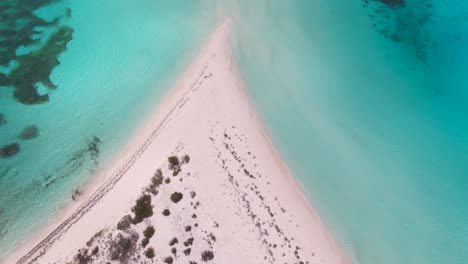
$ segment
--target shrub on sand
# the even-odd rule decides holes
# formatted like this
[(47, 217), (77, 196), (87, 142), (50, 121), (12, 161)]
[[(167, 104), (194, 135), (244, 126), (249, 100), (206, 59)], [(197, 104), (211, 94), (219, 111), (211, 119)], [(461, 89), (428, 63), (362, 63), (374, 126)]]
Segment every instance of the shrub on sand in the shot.
[(153, 236), (155, 232), (155, 228), (153, 226), (149, 226), (143, 231), (144, 237), (149, 239)]
[(141, 197), (136, 200), (136, 205), (131, 208), (132, 211), (135, 215), (132, 222), (135, 224), (141, 223), (144, 219), (153, 215), (153, 207), (151, 204), (151, 195), (147, 194), (143, 194)]
[(155, 253), (153, 248), (151, 247), (147, 249), (144, 253), (146, 257), (151, 259), (155, 257)]
[(184, 164), (188, 164), (190, 162), (190, 158), (189, 155), (184, 155), (182, 158), (182, 160)]
[(131, 215), (126, 215), (118, 222), (117, 227), (118, 230), (127, 230), (133, 222), (132, 219)]
[(127, 235), (124, 235), (121, 233), (118, 234), (115, 239), (111, 239), (109, 247), (109, 255), (111, 260), (115, 260), (121, 263), (127, 263), (128, 259), (135, 254), (137, 242), (139, 237), (135, 231)]
[(206, 251), (202, 252), (202, 260), (205, 262), (212, 260), (214, 257), (214, 253), (211, 251)]
[(145, 237), (146, 238), (143, 238), (141, 243), (143, 248), (145, 248), (149, 243), (149, 239)]
[(180, 173), (181, 169), (181, 165), (178, 157), (176, 156), (171, 156), (168, 158), (169, 164), (169, 169), (173, 171), (173, 176), (177, 176)]
[(179, 192), (173, 192), (175, 193), (171, 194), (170, 198), (172, 202), (177, 203), (183, 198), (183, 194)]
[(151, 179), (151, 182), (149, 186), (148, 186), (146, 190), (150, 193), (154, 195), (157, 195), (159, 186), (163, 183), (164, 179), (162, 172), (159, 168), (155, 173)]

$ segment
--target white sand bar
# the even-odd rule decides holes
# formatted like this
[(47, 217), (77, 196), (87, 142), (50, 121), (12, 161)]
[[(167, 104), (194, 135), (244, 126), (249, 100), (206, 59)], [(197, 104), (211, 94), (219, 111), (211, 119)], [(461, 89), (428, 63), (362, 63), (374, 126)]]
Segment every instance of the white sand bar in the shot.
[[(230, 23), (226, 22), (214, 32), (193, 63), (130, 141), (123, 152), (119, 154), (108, 168), (102, 170), (104, 180), (96, 181), (93, 191), (79, 201), (81, 205), (76, 207), (53, 226), (48, 226), (47, 234), (32, 239), (15, 252), (6, 263), (73, 263), (79, 249), (88, 248), (89, 263), (123, 263), (119, 260), (110, 261), (110, 241), (116, 241), (120, 232), (125, 238), (137, 233), (139, 237), (137, 243), (128, 259), (128, 263), (190, 263), (206, 263), (201, 259), (204, 251), (207, 263), (237, 264), (242, 263), (321, 263), (330, 264), (348, 262), (325, 227), (303, 197), (293, 178), (275, 151), (249, 99), (232, 58), (230, 43)], [(158, 167), (170, 182), (161, 184), (157, 190), (157, 195), (150, 194), (154, 215), (125, 231), (116, 230), (116, 224), (127, 214), (133, 215), (131, 208), (147, 186)], [(176, 177), (168, 167), (168, 157), (172, 155), (190, 157), (190, 161), (181, 165), (181, 170)], [(141, 245), (144, 229), (151, 225), (155, 227), (155, 234), (144, 249)], [(170, 195), (178, 191), (184, 196), (177, 204), (170, 200)], [(154, 249), (155, 255), (152, 259), (146, 257), (143, 252), (150, 247)], [(101, 230), (105, 230), (92, 241), (88, 240)], [(162, 215), (164, 209), (169, 209), (170, 215)], [(98, 246), (98, 252), (91, 253)]]

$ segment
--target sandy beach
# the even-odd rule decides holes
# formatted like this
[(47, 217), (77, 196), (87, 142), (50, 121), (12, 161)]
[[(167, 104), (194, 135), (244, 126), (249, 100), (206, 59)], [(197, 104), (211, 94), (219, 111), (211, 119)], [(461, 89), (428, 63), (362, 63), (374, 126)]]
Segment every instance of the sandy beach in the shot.
[(34, 237), (23, 243), (4, 263), (254, 263), (322, 263), (327, 264), (348, 263), (341, 250), (323, 223), (304, 198), (301, 190), (275, 150), (249, 98), (232, 57), (230, 42), (230, 21), (219, 26), (202, 48), (193, 62), (130, 140), (125, 148), (107, 167), (102, 169), (87, 191), (72, 205), (62, 212)]

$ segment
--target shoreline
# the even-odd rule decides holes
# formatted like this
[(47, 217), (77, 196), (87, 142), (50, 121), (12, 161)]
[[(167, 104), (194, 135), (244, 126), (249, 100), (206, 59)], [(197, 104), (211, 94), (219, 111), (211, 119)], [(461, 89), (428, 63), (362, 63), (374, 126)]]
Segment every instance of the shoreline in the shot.
[[(269, 151), (273, 154), (275, 161), (281, 168), (285, 177), (294, 185), (295, 191), (300, 197), (302, 201), (306, 206), (311, 215), (313, 215), (315, 221), (324, 228), (323, 229), (324, 233), (326, 234), (325, 238), (327, 238), (329, 243), (334, 246), (335, 251), (344, 254), (344, 250), (338, 245), (327, 226), (323, 223), (320, 217), (311, 204), (308, 199), (306, 193), (304, 189), (299, 182), (293, 175), (291, 171), (285, 162), (281, 157), (280, 152), (276, 149), (271, 137), (270, 137), (262, 119), (259, 113), (255, 110), (255, 106), (250, 97), (248, 91), (245, 87), (247, 87), (242, 78), (240, 73), (236, 66), (231, 70), (236, 77), (236, 81), (240, 83), (238, 84), (240, 94), (242, 94), (245, 101), (248, 102), (250, 109), (252, 109), (252, 116), (256, 122), (258, 131), (262, 134), (263, 138), (267, 144)], [(347, 257), (343, 256), (343, 263), (350, 263)]]
[[(95, 174), (83, 187), (81, 195), (74, 201), (68, 201), (56, 212), (39, 229), (29, 236), (26, 237), (26, 241), (17, 246), (3, 261), (7, 263), (21, 263), (19, 258), (23, 258), (32, 251), (49, 236), (58, 229), (62, 223), (66, 221), (78, 210), (83, 206), (83, 203), (88, 203), (99, 190), (106, 187), (122, 167), (121, 164), (129, 161), (139, 148), (135, 147), (140, 145), (145, 138), (143, 135), (149, 136), (149, 132), (153, 132), (153, 122), (164, 122), (160, 120), (164, 115), (168, 116), (172, 112), (167, 110), (174, 110), (178, 105), (171, 106), (174, 102), (173, 97), (178, 97), (183, 96), (180, 89), (169, 89), (168, 93), (164, 95), (153, 110), (149, 110), (149, 113), (147, 117), (142, 118), (142, 125), (133, 132), (128, 141), (114, 158), (113, 156), (104, 167), (99, 169)], [(207, 43), (203, 43), (191, 59), (195, 61), (206, 48)], [(174, 86), (183, 86), (183, 80), (176, 79)], [(184, 69), (180, 75), (184, 75), (191, 70)], [(208, 39), (211, 40), (213, 34), (209, 34)], [(190, 68), (192, 63), (189, 62), (188, 67)]]
[[(198, 170), (194, 175), (210, 174), (217, 175), (223, 171), (229, 173), (230, 179), (235, 179), (228, 163), (242, 160), (242, 169), (249, 165), (246, 158), (238, 156), (237, 149), (225, 154), (221, 148), (237, 148), (247, 139), (255, 138), (253, 151), (264, 151), (259, 159), (267, 165), (255, 175), (248, 175), (252, 179), (261, 177), (264, 173), (274, 175), (266, 184), (246, 182), (246, 186), (261, 186), (262, 191), (272, 185), (271, 189), (283, 192), (284, 199), (272, 195), (260, 194), (261, 199), (248, 195), (248, 190), (240, 190), (236, 186), (221, 193), (199, 194), (207, 208), (218, 208), (222, 215), (206, 210), (207, 219), (221, 218), (217, 220), (231, 232), (235, 227), (243, 239), (251, 236), (250, 231), (237, 226), (247, 220), (224, 219), (223, 214), (231, 213), (232, 209), (223, 211), (214, 200), (211, 206), (211, 198), (225, 200), (220, 204), (231, 204), (240, 197), (248, 201), (240, 206), (244, 208), (236, 214), (242, 214), (246, 204), (259, 212), (270, 211), (268, 217), (277, 216), (269, 209), (273, 207), (264, 201), (268, 198), (288, 204), (286, 212), (290, 210), (301, 216), (292, 218), (297, 221), (296, 226), (305, 229), (307, 233), (318, 237), (299, 237), (303, 230), (295, 230), (287, 224), (286, 216), (278, 216), (276, 230), (285, 225), (283, 233), (290, 232), (292, 238), (303, 241), (300, 245), (301, 250), (308, 251), (309, 243), (313, 248), (314, 254), (305, 254), (307, 259), (320, 254), (325, 263), (347, 263), (333, 238), (316, 213), (307, 201), (301, 187), (290, 173), (270, 139), (249, 97), (231, 54), (229, 40), (230, 20), (219, 27), (209, 38), (208, 44), (203, 46), (194, 61), (176, 82), (174, 86), (142, 125), (117, 157), (92, 180), (87, 194), (82, 196), (79, 201), (89, 196), (81, 205), (75, 205), (65, 209), (43, 229), (52, 231), (40, 231), (32, 241), (41, 241), (29, 251), (33, 242), (27, 242), (7, 257), (8, 263), (30, 263), (35, 260), (45, 263), (68, 259), (97, 231), (115, 224), (128, 209), (122, 205), (130, 206), (150, 179), (154, 159), (161, 167), (167, 155), (180, 154), (184, 151), (191, 151), (195, 144), (200, 153), (190, 153), (196, 161), (197, 155), (201, 156), (200, 160), (213, 158), (213, 153), (217, 153), (219, 159), (214, 158), (211, 164), (191, 162), (190, 169)], [(224, 138), (217, 139), (213, 131), (219, 131), (221, 122), (230, 123), (241, 123), (243, 129), (247, 129), (246, 134), (252, 134), (252, 137), (236, 135), (243, 140), (229, 145), (224, 140), (228, 138), (225, 125)], [(219, 231), (217, 253), (226, 256), (235, 256), (233, 248), (245, 251), (248, 239), (238, 244), (234, 243), (225, 231)], [(203, 178), (193, 179), (187, 174), (189, 185), (183, 187), (193, 189), (228, 185), (225, 179)], [(217, 88), (224, 81), (236, 82), (224, 96)], [(203, 122), (200, 117), (212, 111), (215, 122), (206, 121), (198, 129), (196, 121)], [(253, 247), (243, 257), (253, 260), (260, 254)], [(198, 145), (201, 137), (211, 139), (212, 145), (202, 149), (206, 144)], [(230, 201), (226, 194), (229, 191), (241, 193), (239, 197), (234, 195)], [(236, 110), (247, 115), (229, 116), (231, 110)], [(291, 186), (290, 190), (282, 190), (284, 182)], [(222, 113), (223, 105), (219, 106), (220, 102), (226, 103), (226, 113)], [(267, 249), (266, 257), (273, 255), (273, 249)], [(250, 161), (252, 169), (257, 168), (257, 162)], [(230, 154), (235, 157), (221, 159), (219, 157)], [(57, 225), (58, 219), (65, 219), (58, 227), (51, 226)], [(211, 96), (221, 102), (205, 100)], [(230, 96), (240, 100), (231, 104)], [(221, 83), (209, 84), (211, 78)], [(264, 242), (260, 241), (260, 249), (264, 250)], [(211, 129), (212, 136), (204, 134)], [(106, 212), (98, 212), (101, 208), (106, 208)], [(113, 172), (111, 177), (105, 177), (109, 172)], [(231, 125), (230, 129), (235, 130), (237, 126)], [(64, 215), (73, 211), (66, 219)], [(243, 118), (251, 118), (244, 123)], [(255, 213), (256, 217), (263, 217), (259, 214)], [(171, 221), (171, 230), (175, 232)], [(262, 228), (261, 233), (269, 228)], [(273, 241), (281, 242), (276, 237)], [(219, 107), (221, 113), (216, 113)], [(251, 124), (255, 127), (252, 132)]]
[[(24, 240), (11, 251), (4, 259), (0, 259), (0, 263), (17, 263), (19, 259), (27, 254), (52, 233), (73, 214), (83, 206), (83, 203), (87, 203), (99, 190), (108, 185), (107, 183), (112, 180), (116, 171), (121, 169), (121, 164), (127, 162), (131, 157), (139, 148), (135, 147), (142, 143), (143, 135), (149, 136), (149, 132), (153, 132), (153, 122), (159, 122), (161, 117), (165, 114), (169, 115), (166, 110), (171, 108), (165, 104), (173, 103), (170, 97), (179, 97), (180, 90), (176, 89), (170, 89), (160, 100), (156, 106), (149, 109), (146, 117), (141, 118), (141, 124), (130, 136), (126, 143), (123, 143), (122, 147), (117, 154), (110, 158), (103, 167), (99, 168), (80, 189), (81, 193), (76, 200), (65, 201), (63, 205), (58, 209), (36, 230), (31, 234), (27, 235)], [(205, 48), (207, 43), (202, 43), (197, 49), (188, 56), (190, 57), (186, 66), (181, 68), (182, 72), (178, 75), (186, 74), (187, 69)], [(171, 86), (181, 85), (180, 80), (176, 77)], [(212, 33), (208, 35), (208, 39), (212, 39)]]

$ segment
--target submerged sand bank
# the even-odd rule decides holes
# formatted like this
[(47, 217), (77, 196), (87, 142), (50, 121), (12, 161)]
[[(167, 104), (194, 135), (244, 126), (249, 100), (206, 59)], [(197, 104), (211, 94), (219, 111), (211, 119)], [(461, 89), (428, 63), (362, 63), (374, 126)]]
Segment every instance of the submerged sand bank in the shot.
[[(76, 261), (77, 256), (88, 259), (89, 263), (106, 263), (114, 252), (114, 264), (125, 258), (130, 263), (251, 263), (347, 263), (326, 228), (304, 199), (300, 190), (272, 146), (247, 95), (232, 58), (229, 39), (230, 33), (230, 23), (226, 22), (215, 31), (194, 62), (178, 81), (169, 94), (128, 143), (127, 147), (103, 173), (109, 175), (106, 181), (97, 183), (96, 191), (60, 223), (48, 227), (52, 232), (26, 244), (11, 256), (8, 263), (67, 263)], [(135, 216), (131, 209), (144, 193), (151, 201), (151, 214), (140, 222), (118, 230), (116, 225), (126, 214), (135, 220)], [(115, 241), (128, 238), (130, 254), (115, 253)], [(150, 225), (156, 230), (144, 248), (141, 243), (144, 237), (143, 231)], [(170, 166), (168, 159), (171, 155), (177, 157), (181, 165)], [(155, 256), (149, 259), (143, 252), (153, 247)], [(155, 175), (157, 184), (150, 182)]]

